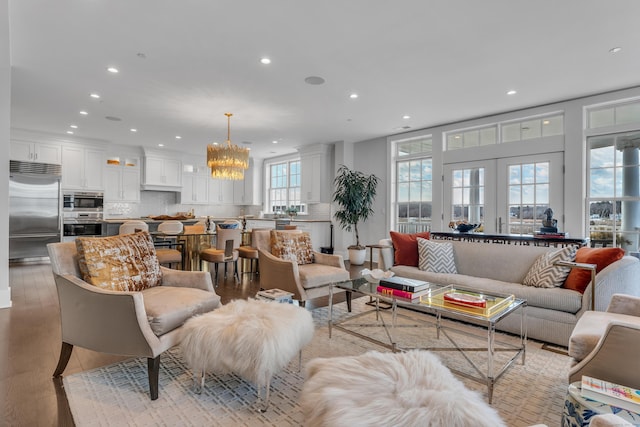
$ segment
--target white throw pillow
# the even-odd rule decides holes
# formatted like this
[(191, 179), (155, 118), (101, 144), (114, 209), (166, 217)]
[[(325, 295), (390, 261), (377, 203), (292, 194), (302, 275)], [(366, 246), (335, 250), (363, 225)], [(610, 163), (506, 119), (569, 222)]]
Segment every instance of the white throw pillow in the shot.
[(421, 238), (417, 238), (419, 258), (419, 269), (430, 272), (439, 273), (457, 274), (457, 270), (454, 258), (453, 245), (450, 243), (435, 243), (429, 240)]
[(523, 285), (538, 287), (549, 288), (562, 286), (571, 269), (570, 267), (564, 267), (553, 264), (559, 261), (575, 262), (577, 247), (572, 245), (558, 250), (548, 252), (543, 254), (538, 257), (530, 268), (523, 282)]

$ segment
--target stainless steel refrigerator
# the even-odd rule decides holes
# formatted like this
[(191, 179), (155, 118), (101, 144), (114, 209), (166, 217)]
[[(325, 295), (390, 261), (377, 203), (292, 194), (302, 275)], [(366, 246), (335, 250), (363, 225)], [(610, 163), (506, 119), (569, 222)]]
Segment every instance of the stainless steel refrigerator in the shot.
[(11, 160), (10, 165), (9, 210), (9, 259), (39, 258), (48, 256), (46, 244), (52, 242), (60, 242), (62, 225), (61, 216), (61, 165), (15, 161)]

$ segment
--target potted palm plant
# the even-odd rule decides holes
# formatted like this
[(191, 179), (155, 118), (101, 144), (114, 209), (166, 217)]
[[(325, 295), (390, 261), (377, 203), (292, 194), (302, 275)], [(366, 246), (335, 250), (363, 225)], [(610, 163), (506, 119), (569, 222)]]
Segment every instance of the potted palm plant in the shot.
[(334, 186), (333, 201), (338, 205), (338, 209), (334, 214), (335, 219), (337, 220), (342, 229), (348, 232), (354, 231), (356, 240), (356, 244), (348, 247), (349, 253), (349, 260), (351, 264), (360, 265), (364, 263), (366, 247), (360, 244), (358, 228), (358, 223), (366, 221), (373, 212), (372, 206), (375, 199), (379, 178), (372, 174), (367, 175), (359, 171), (355, 171), (350, 169), (344, 165), (341, 165), (334, 180)]

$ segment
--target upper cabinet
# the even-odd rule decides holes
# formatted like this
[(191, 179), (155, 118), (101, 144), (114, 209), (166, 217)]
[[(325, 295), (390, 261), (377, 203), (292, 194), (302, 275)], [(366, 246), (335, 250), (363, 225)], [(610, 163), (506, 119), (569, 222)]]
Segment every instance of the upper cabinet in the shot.
[(249, 158), (249, 168), (245, 171), (243, 180), (233, 181), (233, 203), (237, 205), (260, 205), (262, 199), (261, 182), (260, 178), (261, 174), (257, 171), (252, 158)]
[(27, 141), (13, 140), (11, 142), (10, 159), (14, 160), (56, 164), (62, 164), (62, 149), (60, 144), (31, 142)]
[(105, 186), (104, 197), (106, 202), (136, 202), (140, 201), (140, 170), (138, 158), (127, 158), (123, 160), (119, 158), (109, 158), (106, 163), (105, 170)]
[(104, 167), (105, 151), (99, 148), (87, 147), (73, 144), (62, 146), (62, 188), (73, 190), (87, 190), (104, 191)]
[(333, 185), (331, 169), (333, 155), (333, 146), (326, 144), (314, 144), (316, 145), (306, 146), (299, 149), (301, 161), (301, 201), (304, 203), (331, 203), (332, 183)]
[(199, 165), (187, 163), (183, 164), (182, 187), (180, 203), (185, 204), (209, 204), (209, 183), (211, 180), (209, 173), (209, 169), (204, 165)]
[(181, 154), (179, 153), (172, 157), (168, 153), (160, 152), (161, 153), (145, 149), (145, 154), (143, 162), (143, 167), (142, 190), (175, 191), (181, 192), (182, 188), (182, 169)]

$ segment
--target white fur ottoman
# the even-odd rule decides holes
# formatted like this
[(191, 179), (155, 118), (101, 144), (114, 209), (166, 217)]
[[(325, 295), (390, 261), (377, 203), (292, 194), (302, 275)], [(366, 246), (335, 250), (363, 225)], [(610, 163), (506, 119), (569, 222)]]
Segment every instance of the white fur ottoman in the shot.
[(257, 385), (260, 398), (260, 386), (266, 386), (264, 409), (268, 406), (270, 382), (273, 375), (285, 367), (289, 362), (313, 338), (314, 326), (311, 314), (303, 308), (292, 305), (258, 300), (235, 300), (214, 311), (189, 319), (182, 328), (182, 337), (181, 346), (184, 359), (194, 374), (194, 383), (197, 393), (203, 388), (205, 372), (227, 373), (232, 372)]
[(383, 353), (371, 351), (360, 356), (312, 359), (307, 366), (307, 379), (303, 387), (300, 400), (306, 427), (400, 426), (483, 427), (496, 427), (505, 426), (497, 412), (486, 403), (479, 394), (466, 388), (435, 355), (427, 351), (414, 350), (404, 353)]

